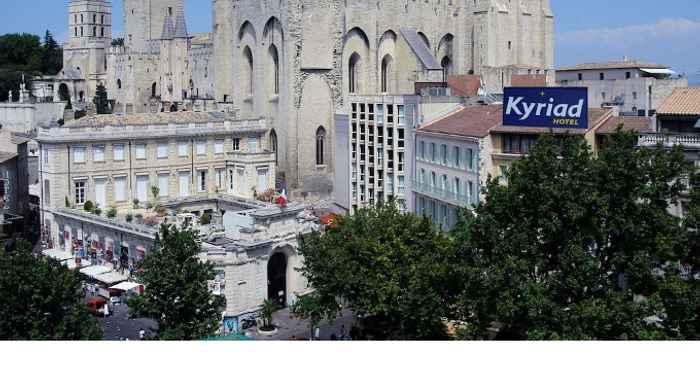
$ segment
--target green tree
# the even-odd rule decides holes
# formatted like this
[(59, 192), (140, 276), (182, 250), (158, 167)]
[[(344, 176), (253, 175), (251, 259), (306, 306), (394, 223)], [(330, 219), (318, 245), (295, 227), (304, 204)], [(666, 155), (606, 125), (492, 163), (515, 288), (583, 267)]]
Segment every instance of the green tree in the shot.
[(95, 319), (89, 314), (78, 275), (55, 261), (35, 257), (32, 253), (32, 247), (28, 242), (20, 241), (9, 251), (0, 250), (0, 313), (0, 340), (98, 340), (102, 338), (102, 333)]
[(96, 91), (94, 99), (93, 97), (93, 102), (96, 108), (97, 114), (110, 114), (111, 112), (109, 107), (108, 96), (106, 88), (102, 85), (98, 85)]
[(298, 306), (296, 312), (303, 317), (335, 317), (340, 313), (341, 303), (345, 304), (357, 314), (364, 317), (365, 329), (371, 329), (376, 339), (436, 339), (445, 337), (445, 328), (440, 319), (451, 312), (454, 282), (453, 269), (454, 256), (452, 245), (446, 237), (434, 229), (429, 220), (419, 218), (414, 215), (401, 213), (393, 201), (370, 208), (359, 210), (352, 216), (339, 218), (337, 225), (323, 234), (317, 233), (300, 236), (299, 254), (304, 258), (304, 265), (300, 270), (315, 291), (313, 304)]
[(197, 340), (215, 335), (220, 325), (223, 303), (223, 299), (214, 295), (209, 291), (208, 282), (215, 279), (213, 264), (199, 260), (200, 242), (195, 231), (189, 230), (179, 230), (174, 226), (163, 225), (153, 251), (145, 259), (142, 266), (143, 271), (137, 275), (137, 280), (146, 286), (145, 293), (128, 301), (131, 316), (151, 318), (159, 323), (159, 338), (163, 340)]
[(499, 337), (511, 339), (658, 339), (678, 337), (677, 324), (663, 318), (671, 313), (669, 291), (684, 291), (679, 286), (662, 288), (678, 276), (671, 267), (675, 262), (687, 259), (687, 234), (678, 219), (667, 213), (669, 203), (679, 197), (683, 187), (678, 179), (688, 169), (681, 149), (635, 149), (636, 135), (618, 132), (597, 159), (592, 156), (583, 138), (570, 136), (560, 137), (544, 136), (531, 150), (528, 156), (514, 164), (505, 186), (491, 180), (485, 190), (485, 202), (478, 207), (475, 217), (466, 213), (453, 234), (459, 244), (464, 282), (462, 315), (468, 320), (473, 338), (484, 338), (496, 322), (500, 328)]
[(63, 59), (62, 49), (60, 47), (53, 37), (53, 36), (47, 29), (44, 39), (42, 63), (41, 72), (50, 75), (55, 75), (62, 69)]

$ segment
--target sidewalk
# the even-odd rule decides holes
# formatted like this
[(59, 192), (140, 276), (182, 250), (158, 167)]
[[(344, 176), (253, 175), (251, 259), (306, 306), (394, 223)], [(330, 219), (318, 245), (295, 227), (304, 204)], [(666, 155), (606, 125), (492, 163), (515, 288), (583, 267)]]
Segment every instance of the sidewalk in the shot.
[[(273, 323), (277, 328), (277, 333), (271, 336), (260, 335), (255, 328), (250, 329), (246, 331), (246, 335), (257, 340), (275, 340), (279, 341), (295, 339), (309, 339), (311, 335), (311, 330), (307, 320), (297, 320), (290, 317), (289, 309), (284, 309), (273, 313)], [(345, 327), (346, 333), (350, 331), (354, 321), (354, 314), (348, 309), (342, 310), (342, 316), (331, 322), (322, 322), (320, 326), (320, 340), (330, 340), (332, 334), (339, 336), (343, 324)]]

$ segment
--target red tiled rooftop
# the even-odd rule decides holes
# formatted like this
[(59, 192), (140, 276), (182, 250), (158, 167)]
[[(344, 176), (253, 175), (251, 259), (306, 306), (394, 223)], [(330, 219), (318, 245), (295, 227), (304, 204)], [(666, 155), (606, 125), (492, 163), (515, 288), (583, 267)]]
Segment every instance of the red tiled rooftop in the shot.
[(502, 123), (502, 105), (482, 105), (474, 106), (464, 107), (419, 129), (418, 133), (431, 133), (481, 138), (487, 136), (491, 128)]
[(651, 132), (651, 118), (647, 117), (625, 116), (620, 116), (616, 117), (610, 117), (596, 130), (596, 134), (614, 134), (619, 126), (622, 125), (624, 131), (635, 131), (641, 133)]

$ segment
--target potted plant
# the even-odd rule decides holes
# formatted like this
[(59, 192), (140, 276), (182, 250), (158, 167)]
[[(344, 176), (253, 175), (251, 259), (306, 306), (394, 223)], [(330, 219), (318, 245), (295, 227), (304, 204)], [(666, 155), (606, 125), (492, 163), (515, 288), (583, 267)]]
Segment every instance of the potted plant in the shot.
[(138, 209), (139, 205), (140, 202), (138, 198), (136, 198), (132, 200), (134, 207), (134, 209)]
[(112, 219), (116, 218), (117, 214), (117, 210), (113, 207), (112, 207), (107, 211), (106, 216), (111, 219)]
[(127, 223), (131, 223), (133, 220), (133, 215), (129, 213), (130, 214), (126, 214), (125, 219), (125, 220)]
[(88, 213), (92, 213), (94, 209), (95, 208), (93, 203), (89, 200), (85, 202), (83, 206), (84, 211)]
[(263, 302), (261, 309), (261, 314), (262, 324), (259, 329), (262, 332), (271, 333), (276, 331), (276, 328), (273, 323), (272, 318), (273, 314), (277, 309), (277, 303), (272, 300), (268, 299)]

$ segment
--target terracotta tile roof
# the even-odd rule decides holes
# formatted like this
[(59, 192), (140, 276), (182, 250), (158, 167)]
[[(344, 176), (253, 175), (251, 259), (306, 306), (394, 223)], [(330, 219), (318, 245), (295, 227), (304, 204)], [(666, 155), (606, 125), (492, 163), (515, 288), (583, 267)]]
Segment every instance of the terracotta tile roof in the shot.
[(423, 127), (418, 130), (419, 133), (432, 133), (461, 136), (466, 137), (475, 137), (482, 138), (488, 135), (491, 128), (502, 123), (502, 105), (481, 105), (475, 106), (464, 107)]
[(512, 75), (511, 80), (511, 87), (541, 87), (546, 86), (546, 76), (541, 74), (527, 75)]
[(476, 96), (481, 85), (481, 76), (477, 75), (449, 75), (447, 82), (451, 90), (453, 96), (461, 96), (465, 97)]
[(657, 114), (664, 115), (700, 115), (700, 88), (696, 87), (689, 87), (687, 88), (677, 88), (661, 105), (657, 110)]
[(652, 120), (650, 117), (622, 116), (610, 117), (596, 130), (596, 134), (614, 134), (620, 124), (623, 126), (623, 130), (628, 131), (635, 131), (641, 133), (646, 133), (654, 131), (650, 128)]
[(489, 131), (492, 133), (519, 133), (542, 134), (552, 133), (557, 134), (584, 134), (600, 123), (600, 120), (604, 118), (611, 111), (610, 109), (596, 108), (591, 108), (589, 111), (589, 129), (569, 128), (559, 128), (533, 127), (511, 126), (505, 126), (500, 124)]
[(66, 123), (65, 127), (101, 126), (104, 125), (148, 125), (178, 123), (182, 124), (189, 123), (200, 123), (221, 122), (234, 119), (227, 114), (220, 112), (166, 112), (164, 113), (149, 113), (127, 114), (114, 114), (87, 116), (71, 122)]
[(664, 65), (631, 60), (629, 61), (615, 61), (596, 63), (587, 63), (559, 68), (556, 71), (566, 71), (589, 70), (618, 69), (638, 68), (661, 69), (669, 68)]

